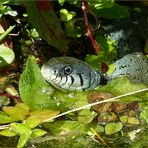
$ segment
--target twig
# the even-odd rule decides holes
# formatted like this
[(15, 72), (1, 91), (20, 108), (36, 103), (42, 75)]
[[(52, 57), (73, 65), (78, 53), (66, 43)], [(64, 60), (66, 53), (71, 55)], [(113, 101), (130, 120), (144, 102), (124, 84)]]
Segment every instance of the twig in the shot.
[(1, 125), (0, 128), (0, 130), (6, 129), (10, 127), (10, 125)]
[(70, 110), (66, 112), (62, 113), (58, 115), (45, 120), (42, 122), (48, 122), (49, 121), (57, 118), (65, 115), (70, 113), (75, 112), (80, 110), (85, 109), (89, 107), (93, 107), (92, 106), (107, 102), (116, 100), (117, 99), (128, 96), (136, 94), (141, 92), (148, 91), (148, 88), (143, 89), (132, 92), (129, 92), (129, 93), (114, 97), (104, 100), (93, 103), (83, 106), (82, 106), (78, 108), (76, 108), (72, 110)]
[(82, 7), (84, 18), (85, 24), (87, 31), (88, 34), (93, 46), (95, 50), (95, 54), (98, 55), (100, 50), (99, 43), (98, 45), (94, 37), (92, 30), (88, 21), (87, 15), (88, 7), (87, 9), (87, 4), (86, 0), (82, 0)]
[(96, 136), (104, 145), (108, 147), (108, 145), (104, 139), (92, 128), (90, 128), (91, 130)]
[[(99, 29), (100, 27), (100, 23), (98, 19), (93, 11), (89, 10), (89, 12), (94, 18), (96, 22), (96, 27), (92, 29), (94, 30), (92, 31), (95, 31)], [(98, 22), (99, 22), (99, 23), (98, 24)]]

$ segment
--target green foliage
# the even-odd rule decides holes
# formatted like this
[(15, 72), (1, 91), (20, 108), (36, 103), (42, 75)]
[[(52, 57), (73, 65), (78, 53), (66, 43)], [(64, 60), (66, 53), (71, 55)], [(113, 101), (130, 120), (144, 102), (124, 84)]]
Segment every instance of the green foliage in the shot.
[(1, 111), (0, 112), (0, 124), (10, 123), (15, 121), (16, 120), (6, 114), (5, 112)]
[(47, 128), (48, 128), (49, 131), (55, 135), (66, 134), (74, 134), (79, 133), (83, 134), (81, 133), (86, 133), (86, 132), (88, 129), (88, 125), (85, 125), (77, 121), (61, 120), (62, 121), (57, 121), (53, 123), (47, 123), (43, 125)]
[(106, 134), (111, 135), (117, 132), (119, 132), (122, 128), (122, 123), (120, 122), (114, 123), (116, 122), (112, 122), (107, 124), (106, 124), (105, 128), (105, 132)]
[[(138, 83), (134, 83), (130, 81), (126, 78), (118, 78), (113, 80), (105, 86), (99, 89), (99, 91), (108, 92), (112, 93), (114, 96), (118, 96), (124, 94), (138, 90), (140, 90), (148, 87), (146, 84)], [(126, 102), (137, 101), (135, 100), (139, 101), (139, 107), (141, 110), (140, 117), (144, 119), (145, 119), (146, 122), (148, 122), (148, 110), (147, 106), (148, 98), (148, 92), (141, 92), (143, 93), (138, 93), (138, 94), (122, 98), (120, 99), (123, 100)], [(132, 122), (134, 125), (134, 121), (136, 123), (138, 123), (140, 122), (136, 119), (135, 118), (133, 119), (129, 117), (128, 116), (127, 120), (131, 120), (126, 122)], [(123, 117), (122, 120), (124, 119)]]
[(15, 26), (10, 26), (4, 33), (0, 35), (0, 44), (2, 42), (5, 37), (9, 35), (9, 33), (13, 30)]
[(4, 45), (2, 45), (4, 44), (0, 45), (0, 68), (1, 68), (8, 65), (12, 63), (15, 57), (13, 50), (12, 50)]
[(88, 104), (87, 100), (87, 96), (88, 92), (68, 92), (56, 91), (54, 94), (53, 98), (55, 98), (58, 104), (58, 109), (61, 111), (67, 111), (69, 109), (73, 109), (81, 106), (86, 105)]
[(94, 5), (92, 8), (95, 13), (99, 16), (107, 19), (114, 19), (125, 18), (129, 17), (129, 13), (128, 8), (125, 7), (115, 3), (111, 2), (107, 2), (103, 3), (99, 4), (101, 5), (95, 4), (95, 8)]
[(45, 131), (41, 129), (35, 129), (31, 130), (29, 127), (22, 125), (24, 124), (18, 123), (11, 123), (10, 127), (11, 128), (0, 131), (0, 135), (2, 135), (8, 137), (12, 137), (17, 135), (21, 136), (20, 137), (17, 144), (17, 148), (19, 148), (24, 147), (24, 146), (29, 139), (31, 139), (42, 136), (46, 134), (46, 131)]
[(76, 13), (74, 12), (69, 12), (65, 9), (61, 9), (60, 12), (61, 19), (60, 17), (61, 21), (67, 22), (73, 19), (76, 15)]
[[(44, 110), (42, 111), (37, 111), (31, 112), (30, 117), (29, 115), (29, 119), (28, 117), (24, 122), (24, 125), (30, 128), (34, 128), (39, 125), (41, 124), (46, 120), (57, 115), (58, 113), (59, 115), (59, 111), (51, 110)], [(48, 121), (51, 122), (53, 121)]]
[(76, 26), (75, 23), (76, 20), (73, 18), (77, 15), (76, 14), (75, 12), (69, 12), (65, 9), (61, 9), (60, 12), (60, 16), (61, 16), (60, 18), (61, 22), (64, 22), (65, 32), (66, 36), (69, 37), (74, 38), (83, 36), (82, 35), (82, 31), (80, 27), (81, 26)]
[[(30, 139), (31, 139), (45, 135), (47, 132), (41, 129), (35, 128), (36, 127), (44, 122), (45, 122), (45, 120), (50, 118), (60, 113), (58, 112), (60, 111), (48, 110), (44, 110), (40, 111), (30, 112), (28, 106), (27, 106), (23, 103), (18, 103), (20, 104), (16, 104), (15, 107), (3, 107), (3, 113), (1, 110), (0, 115), (0, 123), (11, 123), (9, 128), (0, 131), (0, 135), (2, 135), (8, 137), (12, 137), (18, 135), (20, 136), (17, 146), (18, 147), (23, 147), (26, 142)], [(17, 123), (13, 121), (22, 121), (22, 123)], [(51, 122), (50, 120), (49, 122)]]
[(58, 0), (58, 1), (62, 6), (65, 2), (65, 0)]
[[(114, 59), (116, 58), (117, 54), (117, 49), (114, 45), (114, 41), (110, 40), (103, 36), (99, 35), (97, 35), (95, 39), (96, 39), (96, 40), (100, 45), (100, 51), (99, 55), (92, 55), (88, 54), (85, 59), (86, 62), (88, 63), (96, 69), (98, 70), (101, 65), (100, 66), (101, 62), (105, 62), (106, 64), (110, 64), (113, 60)], [(109, 57), (111, 58), (108, 58)]]
[(83, 110), (79, 113), (78, 117), (78, 121), (82, 123), (87, 124), (91, 123), (93, 120), (97, 115), (96, 113), (89, 110)]
[(11, 126), (11, 131), (16, 134), (20, 135), (20, 136), (17, 146), (19, 148), (23, 147), (24, 145), (29, 139), (32, 133), (31, 129), (19, 123), (12, 123)]
[(8, 115), (14, 119), (16, 121), (24, 120), (27, 116), (29, 113), (29, 109), (25, 104), (21, 103), (19, 104), (17, 104), (13, 107), (9, 106), (11, 107), (7, 106), (9, 107), (3, 107), (3, 111)]
[[(111, 81), (109, 81), (111, 82), (99, 89), (104, 92), (109, 92), (116, 96), (128, 93), (128, 92), (132, 92), (138, 90), (140, 90), (148, 87), (147, 86), (146, 84), (139, 83), (135, 83), (130, 81), (126, 78), (119, 78), (115, 79)], [(139, 95), (138, 93), (137, 95)]]
[(13, 132), (9, 129), (5, 129), (0, 131), (0, 135), (8, 137), (12, 137), (18, 135), (14, 132)]
[(124, 115), (120, 117), (120, 121), (123, 123), (127, 123), (128, 119), (128, 116), (126, 115)]
[[(108, 107), (101, 108), (108, 111), (102, 114), (93, 111), (93, 108), (89, 107), (83, 110), (68, 114), (55, 120), (56, 121), (50, 120), (46, 123), (47, 119), (51, 118), (62, 112), (80, 107), (88, 104), (88, 95), (92, 93), (92, 91), (86, 92), (63, 92), (52, 87), (46, 82), (41, 74), (40, 69), (36, 63), (36, 59), (42, 60), (41, 56), (34, 57), (30, 55), (24, 68), (19, 83), (19, 89), (20, 97), (24, 103), (19, 103), (13, 106), (14, 100), (12, 100), (10, 106), (4, 106), (0, 112), (0, 120), (1, 128), (3, 128), (2, 124), (6, 124), (10, 123), (8, 127), (0, 131), (0, 136), (13, 137), (15, 136), (20, 137), (18, 142), (17, 147), (23, 147), (28, 141), (42, 136), (49, 132), (47, 139), (43, 136), (43, 141), (49, 141), (49, 146), (54, 141), (59, 143), (57, 147), (69, 146), (70, 147), (96, 147), (91, 143), (92, 141), (96, 144), (94, 139), (98, 136), (89, 129), (93, 128), (97, 134), (101, 133), (101, 137), (105, 138), (109, 144), (116, 143), (116, 148), (119, 142), (115, 136), (120, 137), (123, 125), (127, 127), (123, 132), (129, 131), (140, 127), (143, 122), (140, 118), (144, 119), (148, 124), (148, 93), (141, 93), (132, 96), (121, 98), (121, 100), (125, 102), (138, 101), (138, 114), (140, 111), (140, 116), (130, 116), (127, 111), (130, 108), (126, 108), (126, 112), (123, 114), (119, 112), (109, 112), (112, 106), (101, 104)], [(58, 50), (51, 51), (45, 56), (62, 55), (57, 51), (67, 52), (68, 46), (71, 47), (68, 54), (72, 55), (73, 52), (80, 56), (84, 52), (75, 50), (75, 46), (72, 45), (76, 43), (79, 49), (87, 46), (85, 40), (88, 37), (86, 33), (81, 6), (81, 1), (77, 0), (58, 0), (57, 2), (43, 1), (30, 1), (12, 0), (8, 1), (2, 0), (0, 3), (0, 17), (9, 14), (13, 21), (9, 20), (11, 25), (16, 22), (16, 27), (10, 26), (4, 33), (0, 35), (0, 42), (3, 43), (0, 47), (0, 69), (12, 63), (16, 59), (19, 70), (11, 67), (13, 72), (5, 75), (11, 75), (11, 82), (4, 83), (0, 79), (0, 91), (11, 94), (8, 87), (6, 88), (7, 83), (16, 85), (24, 63), (21, 63), (21, 59), (26, 60), (32, 49), (36, 51), (36, 48), (32, 48), (33, 44), (42, 42), (41, 38), (49, 44), (58, 49)], [(97, 0), (93, 1), (88, 1), (88, 20), (93, 29), (99, 18), (100, 26), (105, 22), (115, 21), (112, 19), (124, 19), (129, 17), (131, 9), (128, 5), (120, 5), (115, 2), (115, 0)], [(114, 45), (115, 42), (99, 34), (97, 34), (94, 39), (99, 43), (101, 50), (99, 56), (87, 54), (86, 62), (98, 70), (101, 62), (110, 63), (117, 58), (117, 50)], [(120, 78), (111, 81), (105, 86), (96, 88), (96, 93), (109, 92), (115, 96), (116, 96), (148, 87), (147, 85), (138, 83), (138, 84), (130, 82), (127, 78)], [(16, 58), (13, 51), (4, 45), (5, 39), (13, 29), (19, 33), (18, 38), (15, 38), (18, 42), (14, 45), (16, 53)], [(1, 107), (10, 103), (9, 98), (0, 95), (0, 103)], [(22, 6), (26, 8), (27, 12), (21, 12), (17, 16), (17, 13), (11, 9), (11, 4), (15, 10), (15, 6), (22, 8)], [(102, 117), (107, 118), (114, 118), (114, 121), (106, 121), (102, 123), (98, 120)], [(47, 49), (44, 44), (41, 44), (39, 52), (43, 53), (42, 51)], [(131, 142), (125, 133), (121, 139), (124, 139), (122, 143), (126, 138), (130, 144)], [(114, 66), (113, 65), (109, 65), (109, 73), (113, 71)], [(103, 97), (100, 99), (99, 94), (96, 99), (101, 101)], [(67, 139), (69, 145), (63, 143)], [(137, 11), (142, 9), (137, 8), (133, 8)], [(144, 50), (147, 52), (147, 43)], [(14, 41), (13, 36), (9, 42)], [(116, 114), (122, 114), (117, 118)], [(18, 95), (16, 92), (11, 95)], [(32, 23), (31, 27), (28, 20)], [(17, 70), (17, 74), (13, 75)], [(59, 139), (62, 137), (61, 142)], [(103, 145), (98, 142), (97, 144)]]
[(27, 14), (28, 14), (30, 21), (34, 27), (35, 27), (38, 32), (40, 36), (41, 37), (45, 40), (50, 44), (54, 46), (58, 49), (64, 51), (66, 51), (68, 47), (67, 42), (67, 41), (64, 37), (64, 33), (60, 25), (57, 17), (52, 7), (52, 6), (49, 1), (26, 1)]
[(134, 117), (130, 117), (126, 115), (124, 115), (120, 117), (120, 121), (125, 124), (132, 124), (139, 125), (140, 123), (138, 119)]
[(16, 16), (17, 14), (15, 10), (14, 12), (11, 8), (11, 7), (3, 5), (9, 3), (9, 0), (1, 0), (0, 3), (0, 19), (3, 15), (7, 15), (8, 14), (12, 16)]
[(35, 58), (31, 56), (28, 59), (26, 66), (26, 68), (23, 73), (20, 79), (19, 85), (19, 89), (21, 97), (23, 101), (23, 102), (27, 104), (31, 110), (51, 109), (55, 109), (56, 107), (56, 103), (55, 101), (51, 99), (52, 93), (53, 95), (53, 90), (51, 86), (45, 81), (40, 71), (40, 69), (36, 63), (34, 62)]
[(94, 8), (97, 9), (110, 8), (114, 5), (115, 0), (97, 0), (93, 1), (89, 1), (88, 4)]
[(148, 124), (148, 107), (144, 107), (144, 108), (140, 114), (140, 117), (144, 119), (145, 119), (145, 120)]
[(41, 129), (36, 129), (38, 128), (32, 130), (31, 139), (39, 137), (44, 136), (47, 132)]
[(6, 123), (10, 123), (14, 121), (20, 121), (26, 119), (26, 118), (29, 114), (29, 110), (28, 106), (24, 105), (26, 104), (20, 103), (18, 105), (17, 103), (14, 107), (10, 106), (6, 107), (8, 106), (4, 106), (3, 109), (2, 107), (3, 111), (0, 111), (0, 124)]
[(145, 119), (145, 120), (148, 124), (148, 94), (147, 92), (144, 96), (143, 94), (142, 101), (141, 101), (139, 106), (141, 109), (140, 117), (144, 119)]
[[(86, 134), (88, 132), (93, 120), (97, 115), (97, 114), (93, 112), (92, 112), (89, 107), (87, 110), (83, 110), (79, 112), (78, 117), (77, 119), (74, 114), (70, 114), (66, 116), (74, 120), (78, 119), (77, 120), (79, 121), (67, 121), (63, 120), (63, 121), (60, 120), (53, 123), (47, 123), (43, 125), (54, 135), (67, 134), (74, 134), (77, 130), (81, 134), (85, 133)], [(46, 104), (49, 103), (49, 109), (53, 108), (53, 102), (50, 102), (50, 100), (56, 100), (56, 102), (57, 106), (54, 106), (56, 110), (57, 109), (63, 111), (70, 109), (76, 108), (88, 104), (87, 98), (87, 94), (91, 92), (63, 92), (59, 90), (53, 91), (53, 88), (47, 84), (45, 85), (48, 85), (49, 89), (51, 88), (51, 95)], [(43, 79), (39, 69), (35, 62), (33, 56), (29, 57), (26, 66), (26, 68), (21, 78), (20, 83), (22, 88), (20, 89), (24, 90), (24, 85), (26, 90), (28, 86), (26, 85), (33, 86), (28, 88), (30, 92), (33, 87), (37, 87), (39, 84), (41, 89), (42, 84), (44, 86), (46, 82)], [(138, 84), (130, 82), (127, 78), (120, 78), (110, 81), (106, 86), (98, 88), (98, 91), (109, 92), (116, 96), (144, 88), (148, 87), (147, 86), (143, 84)], [(29, 117), (25, 121), (24, 119), (23, 125), (26, 126), (31, 129), (36, 127), (41, 124), (47, 119), (58, 114), (60, 112), (56, 111), (48, 111), (45, 110), (41, 111), (36, 111), (31, 113)], [(139, 124), (139, 120), (137, 118), (133, 117), (127, 117), (127, 120), (123, 119), (123, 117), (122, 117), (120, 122), (110, 122), (105, 125), (105, 127), (100, 127), (95, 129), (103, 132), (104, 130), (106, 134), (109, 135), (116, 133), (122, 130), (122, 124), (128, 124), (132, 125)], [(123, 98), (128, 102), (133, 101), (139, 98), (142, 95), (132, 96)], [(26, 99), (22, 100), (26, 103), (33, 97), (29, 94), (20, 91), (23, 99), (23, 93), (25, 94)], [(36, 96), (36, 92), (38, 97), (39, 97), (39, 92), (34, 91), (30, 94), (32, 95), (34, 92), (34, 96)], [(21, 82), (23, 80), (27, 81), (25, 80), (28, 79), (27, 83)], [(27, 104), (30, 105), (31, 110), (32, 108), (33, 104)], [(40, 101), (36, 103), (40, 106)], [(142, 113), (141, 116), (144, 120), (146, 116), (142, 117)], [(146, 95), (142, 96), (146, 98)], [(36, 108), (36, 110), (37, 110), (41, 108)], [(27, 99), (26, 95), (27, 94), (28, 98)], [(45, 98), (47, 97), (46, 95)]]
[(95, 131), (98, 133), (104, 132), (104, 127), (102, 126), (98, 123), (95, 128)]

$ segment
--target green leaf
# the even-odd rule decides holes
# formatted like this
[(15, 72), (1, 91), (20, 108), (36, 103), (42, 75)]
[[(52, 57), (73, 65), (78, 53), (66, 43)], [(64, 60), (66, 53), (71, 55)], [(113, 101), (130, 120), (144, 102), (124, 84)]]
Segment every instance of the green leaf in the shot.
[(109, 8), (113, 6), (115, 1), (116, 0), (96, 0), (94, 1), (88, 1), (89, 6), (93, 8), (98, 9)]
[(57, 102), (58, 108), (58, 110), (63, 111), (67, 111), (69, 109), (73, 109), (81, 106), (86, 105), (88, 104), (87, 97), (88, 91), (80, 92), (65, 92), (57, 90), (54, 94), (53, 98), (55, 98)]
[(89, 126), (83, 124), (77, 121), (72, 121), (64, 120), (60, 120), (62, 121), (57, 121), (52, 123), (48, 123), (44, 124), (45, 127), (49, 129), (52, 134), (57, 135), (63, 134), (64, 135), (75, 133), (79, 133), (83, 134), (81, 133), (86, 133), (86, 132), (89, 128)]
[[(1, 4), (0, 9), (0, 17), (2, 17), (4, 15), (8, 14), (12, 16), (16, 16), (17, 14), (15, 10), (14, 12), (11, 8), (11, 7), (4, 5), (3, 6), (4, 3), (1, 3), (1, 0), (0, 2), (0, 6)], [(8, 2), (7, 0), (7, 2), (5, 4)]]
[(101, 7), (103, 9), (100, 9), (100, 7), (96, 7), (97, 8), (93, 9), (96, 14), (101, 17), (109, 19), (120, 19), (129, 17), (129, 13), (128, 8), (127, 8), (124, 6), (122, 6), (116, 3), (115, 2), (112, 6), (112, 7), (110, 7), (111, 5), (110, 4), (108, 8), (105, 8)]
[(72, 11), (68, 12), (68, 10), (66, 9), (61, 9), (60, 12), (60, 19), (63, 23), (64, 21), (64, 28), (66, 36), (73, 38), (77, 37), (81, 37), (82, 35), (82, 30), (79, 24), (79, 27), (78, 25), (76, 26), (74, 17), (76, 16), (76, 13)]
[(0, 135), (8, 137), (12, 137), (18, 135), (14, 132), (9, 128), (10, 129), (5, 129), (1, 131), (0, 130)]
[(11, 123), (12, 122), (17, 120), (15, 119), (14, 119), (6, 114), (5, 112), (1, 111), (0, 112), (0, 124)]
[[(32, 112), (31, 113), (28, 119), (26, 119), (23, 123), (24, 125), (30, 128), (34, 128), (45, 121), (45, 120), (55, 116), (59, 114), (59, 111), (53, 110), (44, 110), (40, 111), (36, 111)], [(51, 120), (47, 122), (51, 122), (54, 120)]]
[(147, 124), (148, 122), (148, 91), (147, 93), (143, 93), (143, 95), (141, 95), (141, 100), (139, 102), (139, 108), (141, 112), (140, 113), (140, 117), (146, 121)]
[(111, 135), (115, 133), (120, 131), (122, 128), (122, 123), (120, 122), (114, 123), (116, 122), (109, 122), (111, 123), (107, 123), (105, 126), (105, 133), (109, 135)]
[(120, 117), (119, 118), (122, 123), (127, 123), (128, 120), (128, 116), (126, 115), (124, 115)]
[(52, 6), (49, 1), (26, 1), (27, 12), (30, 19), (30, 21), (35, 28), (38, 32), (41, 38), (42, 38), (47, 41), (47, 42), (60, 50), (65, 51), (69, 48), (68, 47), (67, 41), (64, 36), (64, 33), (60, 26), (58, 19), (52, 7)]
[[(114, 96), (122, 95), (123, 94), (127, 94), (125, 93), (136, 91), (142, 89), (147, 88), (147, 85), (145, 84), (139, 83), (135, 83), (131, 81), (126, 78), (117, 78), (111, 81), (106, 85), (104, 87), (100, 88), (101, 91), (108, 92), (112, 93)], [(139, 96), (139, 94), (136, 95)], [(130, 101), (132, 101), (131, 99)], [(141, 97), (141, 94), (140, 95)]]
[(20, 136), (19, 140), (17, 144), (17, 148), (20, 148), (24, 146), (25, 144), (29, 139), (32, 133), (31, 129), (19, 123), (12, 123), (10, 129), (11, 127), (11, 130), (17, 134), (21, 135)]
[(6, 113), (15, 120), (24, 120), (27, 116), (29, 113), (29, 108), (23, 103), (18, 103), (20, 104), (16, 104), (15, 107), (7, 106), (9, 107), (3, 107), (3, 111)]
[(130, 124), (135, 125), (139, 125), (140, 124), (139, 120), (135, 117), (131, 117), (126, 115), (124, 115), (119, 118), (122, 123)]
[(35, 62), (35, 58), (32, 56), (30, 56), (27, 61), (25, 70), (24, 71), (20, 79), (19, 84), (19, 89), (21, 97), (23, 101), (23, 102), (27, 104), (31, 110), (35, 110), (50, 109), (57, 109), (56, 100), (52, 99), (53, 89), (44, 79), (41, 73), (40, 69), (36, 63)]
[(32, 130), (31, 139), (39, 137), (45, 135), (47, 132), (45, 130), (39, 129), (34, 129)]
[(66, 9), (61, 9), (60, 12), (60, 17), (61, 15), (60, 20), (66, 22), (67, 22), (73, 19), (76, 15), (76, 13), (74, 12), (68, 12), (68, 10)]
[(3, 40), (3, 38), (4, 40), (6, 36), (10, 34), (9, 33), (13, 30), (15, 26), (10, 26), (4, 33), (0, 35), (0, 44)]
[(1, 0), (0, 3), (0, 10), (3, 5), (4, 4), (10, 1), (8, 0)]
[(139, 120), (135, 117), (128, 117), (128, 122), (127, 120), (128, 124), (139, 125), (140, 124)]
[[(24, 135), (21, 135), (19, 139), (17, 144), (17, 148), (21, 148), (24, 147), (24, 146), (29, 139), (30, 137), (30, 135), (26, 135), (28, 134)], [(22, 130), (24, 130), (23, 128)]]
[(97, 114), (96, 113), (89, 110), (85, 110), (87, 109), (83, 110), (79, 113), (78, 120), (80, 122), (84, 124), (86, 124), (91, 123), (94, 118)]
[[(39, 35), (37, 31), (35, 30), (37, 29), (32, 29), (31, 32), (31, 36), (34, 38), (38, 39), (39, 37)], [(32, 42), (31, 43), (32, 45)]]
[(13, 50), (12, 50), (4, 45), (2, 45), (4, 44), (0, 45), (0, 68), (6, 66), (10, 64), (14, 61), (15, 56)]
[[(141, 108), (142, 110), (140, 114), (140, 117), (146, 121), (147, 124), (148, 122), (148, 108), (147, 103), (141, 106), (143, 107)], [(147, 102), (148, 102), (148, 101), (147, 100)]]
[(95, 130), (98, 134), (99, 133), (103, 132), (104, 134), (104, 127), (102, 126), (98, 123), (96, 127), (95, 126)]
[(65, 2), (65, 0), (59, 0), (57, 1), (61, 4), (59, 5), (63, 5)]

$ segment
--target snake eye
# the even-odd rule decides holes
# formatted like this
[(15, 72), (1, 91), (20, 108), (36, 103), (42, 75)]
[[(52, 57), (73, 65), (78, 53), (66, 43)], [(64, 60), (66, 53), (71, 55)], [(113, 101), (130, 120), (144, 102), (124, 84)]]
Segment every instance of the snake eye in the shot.
[(72, 67), (71, 66), (68, 66), (64, 67), (64, 74), (67, 75), (71, 74), (72, 72)]

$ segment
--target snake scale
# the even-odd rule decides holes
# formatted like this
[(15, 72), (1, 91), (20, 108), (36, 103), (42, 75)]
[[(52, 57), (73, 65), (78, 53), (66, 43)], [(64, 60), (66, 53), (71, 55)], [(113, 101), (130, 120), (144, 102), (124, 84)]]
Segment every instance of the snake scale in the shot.
[[(118, 22), (112, 23), (114, 24), (103, 28), (102, 31), (106, 37), (115, 41), (115, 46), (119, 49), (118, 58), (113, 64), (115, 68), (114, 69), (111, 74), (107, 74), (107, 77), (102, 74), (101, 72), (97, 71), (94, 69), (89, 65), (83, 61), (80, 60), (72, 57), (55, 57), (50, 59), (47, 63), (43, 64), (42, 69), (41, 67), (41, 72), (45, 79), (51, 84), (57, 88), (64, 90), (68, 90), (72, 91), (77, 90), (84, 90), (82, 91), (94, 89), (95, 87), (103, 84), (104, 80), (108, 81), (118, 77), (122, 77), (125, 76), (129, 78), (131, 80), (135, 82), (140, 82), (148, 84), (148, 61), (144, 55), (141, 51), (141, 40), (138, 34), (137, 27), (134, 22), (130, 22), (130, 25), (128, 25), (126, 20), (126, 22), (124, 26), (123, 23)], [(118, 26), (115, 25), (118, 24)]]

